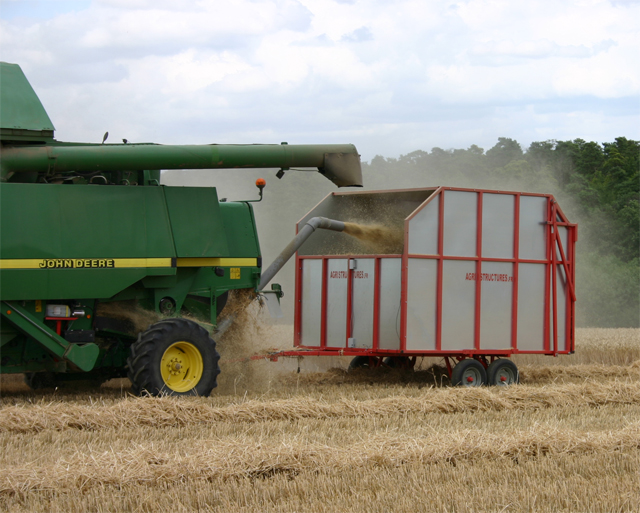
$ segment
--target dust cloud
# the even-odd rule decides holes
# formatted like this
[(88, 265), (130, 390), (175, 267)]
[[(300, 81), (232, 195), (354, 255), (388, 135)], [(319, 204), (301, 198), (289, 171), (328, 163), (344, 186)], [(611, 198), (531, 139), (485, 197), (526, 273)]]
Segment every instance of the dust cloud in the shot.
[(162, 316), (156, 312), (144, 309), (138, 304), (136, 300), (128, 300), (124, 301), (102, 302), (98, 304), (94, 313), (94, 317), (104, 317), (118, 320), (123, 322), (122, 327), (123, 332), (134, 335), (138, 333), (143, 332), (152, 324), (161, 320)]
[[(221, 335), (212, 334), (217, 343), (217, 349), (221, 356), (220, 363), (221, 372), (218, 378), (218, 386), (215, 391), (216, 395), (242, 395), (246, 393), (265, 393), (280, 386), (283, 373), (295, 373), (298, 368), (305, 372), (322, 372), (334, 367), (347, 368), (350, 357), (280, 357), (277, 362), (269, 360), (266, 355), (278, 351), (293, 349), (293, 326), (274, 324), (266, 307), (250, 288), (242, 290), (231, 291), (227, 305), (221, 315), (221, 319), (233, 314), (235, 319), (232, 325)], [(254, 358), (261, 356), (265, 358)]]
[(221, 372), (218, 379), (217, 394), (228, 395), (240, 395), (246, 392), (266, 391), (271, 388), (271, 383), (282, 367), (265, 360), (261, 361), (251, 358), (259, 355), (263, 355), (283, 349), (290, 349), (293, 341), (280, 327), (271, 325), (268, 314), (252, 289), (230, 291), (228, 302), (221, 315), (221, 319), (233, 316), (234, 320), (230, 327), (219, 336), (213, 335), (217, 342), (217, 349), (221, 356), (220, 364)]

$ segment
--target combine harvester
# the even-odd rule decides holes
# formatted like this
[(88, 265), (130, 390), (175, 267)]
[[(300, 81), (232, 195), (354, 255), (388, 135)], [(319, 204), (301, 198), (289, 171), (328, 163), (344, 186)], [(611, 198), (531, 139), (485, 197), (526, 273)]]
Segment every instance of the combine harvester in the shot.
[[(515, 354), (573, 354), (575, 347), (575, 248), (578, 226), (569, 222), (552, 195), (443, 187), (406, 190), (331, 193), (297, 223), (298, 235), (264, 276), (263, 285), (297, 248), (296, 263), (294, 337), (295, 350), (270, 354), (272, 361), (282, 356), (353, 356), (350, 368), (387, 366), (412, 369), (418, 357), (444, 357), (452, 384), (466, 386), (517, 384), (519, 371), (508, 357)], [(318, 224), (330, 230), (315, 233), (305, 245), (301, 245)], [(365, 243), (337, 232), (342, 231), (368, 239)], [(350, 221), (367, 225), (349, 225)]]
[[(28, 385), (36, 389), (65, 381), (90, 379), (96, 384), (114, 377), (130, 377), (134, 393), (208, 395), (217, 383), (219, 355), (208, 331), (196, 322), (179, 317), (184, 311), (215, 326), (231, 290), (257, 289), (261, 274), (261, 253), (251, 203), (219, 201), (215, 188), (160, 186), (160, 169), (277, 168), (284, 170), (295, 167), (315, 168), (339, 187), (362, 185), (360, 158), (354, 145), (212, 145), (103, 144), (94, 144), (55, 141), (53, 124), (18, 64), (0, 63), (0, 160), (0, 369), (1, 373), (25, 373)], [(166, 318), (151, 325), (141, 324), (149, 310)], [(258, 181), (261, 199), (265, 181)], [(281, 294), (276, 284), (272, 296)]]

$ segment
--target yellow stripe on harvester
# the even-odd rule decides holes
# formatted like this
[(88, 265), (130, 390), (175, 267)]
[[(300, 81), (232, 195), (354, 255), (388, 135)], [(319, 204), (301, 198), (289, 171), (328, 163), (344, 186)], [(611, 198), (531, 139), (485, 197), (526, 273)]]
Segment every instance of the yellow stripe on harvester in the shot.
[(225, 267), (257, 267), (257, 258), (177, 258), (176, 267), (212, 267), (216, 266)]
[[(57, 259), (0, 259), (0, 269), (92, 269), (135, 268), (172, 268), (172, 258), (119, 258), (113, 259), (59, 258)], [(175, 267), (212, 267), (216, 266), (227, 267), (257, 267), (257, 258), (176, 258)]]
[(0, 260), (0, 269), (100, 269), (125, 268), (172, 267), (172, 258), (126, 258), (122, 259), (82, 258), (58, 258), (56, 259), (6, 259)]

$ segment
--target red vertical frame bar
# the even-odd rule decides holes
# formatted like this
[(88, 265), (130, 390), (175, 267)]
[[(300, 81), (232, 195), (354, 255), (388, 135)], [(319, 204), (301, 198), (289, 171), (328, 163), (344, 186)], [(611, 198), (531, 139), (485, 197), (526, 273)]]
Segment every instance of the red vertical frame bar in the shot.
[(294, 346), (298, 347), (301, 343), (301, 338), (302, 322), (301, 324), (302, 312), (302, 261), (296, 252), (295, 265), (296, 273), (295, 294), (294, 328)]
[(551, 261), (552, 269), (552, 290), (553, 294), (552, 299), (553, 325), (553, 352), (555, 356), (558, 351), (557, 328), (557, 276), (556, 253), (557, 240), (558, 234), (556, 220), (555, 199), (552, 205), (551, 213), (552, 217), (552, 257)]
[(436, 350), (440, 351), (442, 347), (442, 309), (443, 276), (443, 247), (444, 225), (444, 189), (442, 189), (440, 193), (439, 203), (438, 236), (438, 269), (436, 299)]
[(373, 328), (373, 350), (379, 350), (380, 317), (380, 295), (381, 263), (381, 258), (375, 258), (374, 277), (374, 283)]
[[(571, 263), (571, 270), (574, 286), (576, 282), (575, 279), (576, 268), (575, 263), (575, 244), (577, 240), (577, 227), (573, 226), (571, 229), (571, 235), (570, 239), (571, 243), (570, 253), (571, 253), (570, 259)], [(575, 324), (576, 320), (575, 313), (575, 301), (571, 301), (571, 352), (575, 352)]]
[(477, 224), (476, 239), (476, 255), (478, 258), (476, 262), (476, 279), (474, 325), (474, 346), (476, 350), (480, 350), (481, 308), (481, 290), (482, 254), (482, 224), (483, 192), (477, 192), (477, 216), (476, 220)]
[(326, 348), (327, 344), (327, 335), (326, 331), (327, 323), (327, 308), (328, 272), (328, 259), (324, 258), (322, 259), (321, 302), (321, 348)]
[[(565, 327), (565, 351), (572, 351), (573, 343), (572, 331), (573, 319), (573, 306), (575, 302), (574, 298), (569, 294), (565, 296), (566, 298), (566, 303), (565, 310), (566, 314)], [(570, 256), (570, 252), (572, 251), (572, 245), (573, 231), (572, 227), (567, 226), (567, 243), (565, 259), (567, 266), (567, 289), (570, 283), (575, 287), (575, 282), (573, 279), (573, 269)]]
[(400, 338), (400, 352), (404, 352), (406, 350), (406, 346), (407, 328), (406, 330), (408, 310), (407, 309), (408, 285), (408, 264), (409, 242), (409, 221), (405, 220), (404, 227), (404, 244), (403, 253), (401, 259), (401, 315)]
[(347, 284), (347, 305), (346, 334), (345, 347), (348, 347), (348, 340), (352, 335), (353, 302), (353, 271), (351, 268), (351, 262), (356, 260), (351, 258), (347, 258), (347, 277), (348, 281)]
[(521, 196), (519, 193), (514, 196), (515, 203), (514, 214), (514, 243), (513, 254), (514, 258), (513, 271), (512, 307), (512, 326), (511, 345), (513, 350), (517, 350), (517, 332), (518, 310), (518, 283), (519, 261), (519, 228), (520, 206), (520, 200)]
[(547, 261), (545, 265), (545, 272), (544, 323), (543, 344), (545, 353), (550, 351), (550, 310), (551, 306), (550, 295), (550, 269), (552, 241), (551, 218), (551, 198), (547, 196), (547, 209), (546, 242), (547, 246), (546, 251)]
[[(564, 312), (565, 318), (565, 351), (569, 351), (571, 346), (571, 338), (569, 335), (569, 328), (572, 322), (572, 306), (575, 301), (575, 288), (573, 277), (573, 272), (571, 268), (571, 263), (569, 259), (569, 251), (571, 247), (573, 234), (571, 226), (565, 226), (567, 233), (567, 242), (566, 253), (557, 225), (557, 216), (554, 220), (555, 241), (557, 249), (554, 253), (554, 257), (559, 251), (560, 261), (565, 272), (565, 281), (566, 279)], [(559, 265), (556, 260), (554, 269), (556, 270)], [(556, 213), (557, 215), (557, 208), (555, 208)]]

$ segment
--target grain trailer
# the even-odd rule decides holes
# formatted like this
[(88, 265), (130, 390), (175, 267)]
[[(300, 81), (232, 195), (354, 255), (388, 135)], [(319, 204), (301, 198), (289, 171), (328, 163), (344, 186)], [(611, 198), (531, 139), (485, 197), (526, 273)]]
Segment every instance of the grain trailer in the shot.
[[(297, 224), (298, 231), (314, 218), (325, 217), (366, 227), (378, 225), (386, 228), (366, 243), (338, 231), (318, 230), (296, 253), (294, 340), (296, 350), (283, 353), (292, 356), (317, 355), (353, 355), (351, 367), (388, 365), (394, 367), (412, 367), (417, 357), (444, 357), (453, 383), (468, 386), (517, 383), (518, 369), (508, 357), (517, 354), (571, 355), (575, 348), (575, 247), (578, 225), (571, 224), (552, 195), (518, 192), (442, 187), (364, 192), (336, 192), (328, 195)], [(380, 240), (389, 235), (401, 239), (392, 253), (378, 250), (390, 247)]]

